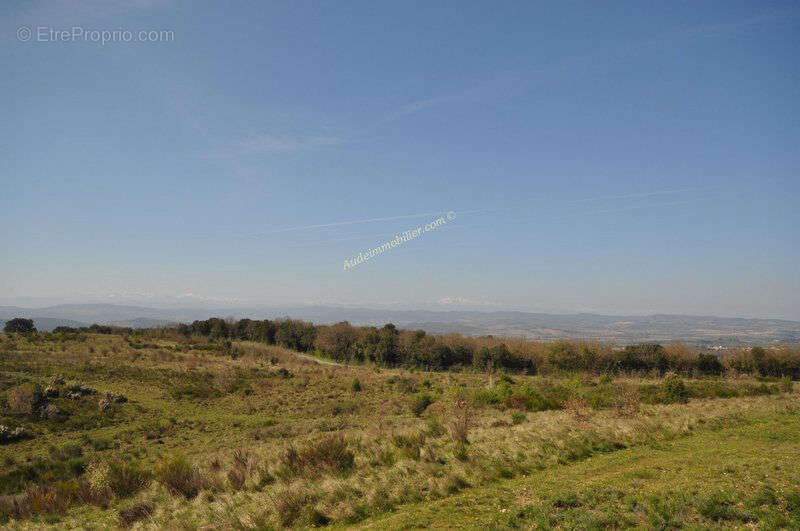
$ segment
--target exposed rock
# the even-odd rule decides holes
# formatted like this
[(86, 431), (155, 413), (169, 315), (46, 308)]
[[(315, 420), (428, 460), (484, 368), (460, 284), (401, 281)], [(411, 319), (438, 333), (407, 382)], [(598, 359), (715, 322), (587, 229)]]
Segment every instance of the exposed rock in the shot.
[(111, 407), (112, 404), (117, 403), (123, 403), (127, 402), (127, 397), (121, 394), (105, 393), (103, 397), (98, 400), (98, 405), (101, 410), (104, 411)]
[(59, 390), (58, 388), (51, 385), (48, 385), (44, 390), (44, 396), (47, 398), (55, 398), (59, 396)]
[(40, 407), (40, 418), (47, 420), (53, 420), (57, 419), (58, 415), (59, 415), (60, 411), (56, 405), (52, 404)]
[(102, 411), (106, 411), (111, 407), (112, 403), (112, 401), (107, 397), (109, 396), (103, 396), (105, 397), (101, 397), (98, 401), (98, 408)]
[(26, 431), (23, 427), (12, 429), (4, 425), (0, 425), (0, 444), (4, 444), (14, 442), (31, 437)]

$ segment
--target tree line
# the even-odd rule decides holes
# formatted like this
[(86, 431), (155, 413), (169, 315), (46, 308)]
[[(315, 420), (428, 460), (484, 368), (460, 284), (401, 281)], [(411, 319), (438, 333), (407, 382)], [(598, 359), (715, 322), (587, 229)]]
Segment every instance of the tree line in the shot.
[[(653, 343), (630, 345), (620, 348), (601, 342), (563, 340), (546, 342), (518, 339), (501, 339), (490, 336), (468, 337), (457, 334), (434, 335), (421, 331), (399, 330), (393, 323), (382, 326), (353, 326), (348, 321), (325, 326), (294, 319), (264, 320), (212, 318), (148, 331), (100, 325), (79, 328), (59, 327), (53, 331), (58, 334), (82, 332), (107, 334), (174, 333), (186, 338), (198, 336), (216, 340), (245, 340), (280, 346), (301, 352), (312, 352), (339, 362), (360, 364), (367, 363), (383, 367), (402, 367), (429, 370), (459, 370), (469, 368), (482, 371), (504, 371), (529, 373), (587, 372), (598, 374), (650, 374), (660, 376), (671, 373), (693, 376), (716, 376), (730, 371), (769, 377), (788, 377), (800, 381), (800, 350), (796, 345), (767, 348), (733, 349), (721, 357), (676, 343), (664, 345)], [(6, 325), (5, 332), (35, 333), (32, 320), (26, 319), (12, 319)]]
[(721, 357), (676, 343), (667, 345), (648, 343), (617, 348), (613, 345), (596, 342), (563, 340), (546, 342), (517, 339), (501, 339), (490, 336), (466, 337), (459, 334), (434, 335), (421, 331), (400, 330), (391, 323), (382, 327), (366, 326), (357, 327), (345, 322), (328, 325), (319, 325), (299, 320), (230, 320), (212, 318), (178, 326), (176, 331), (185, 336), (199, 335), (212, 338), (250, 340), (281, 346), (302, 352), (314, 352), (336, 361), (347, 363), (370, 363), (384, 367), (401, 367), (440, 370), (471, 368), (483, 371), (499, 370), (532, 374), (557, 372), (630, 373), (664, 375), (669, 372), (687, 375), (720, 375), (730, 370), (764, 376), (800, 378), (800, 351), (795, 347), (737, 349)]

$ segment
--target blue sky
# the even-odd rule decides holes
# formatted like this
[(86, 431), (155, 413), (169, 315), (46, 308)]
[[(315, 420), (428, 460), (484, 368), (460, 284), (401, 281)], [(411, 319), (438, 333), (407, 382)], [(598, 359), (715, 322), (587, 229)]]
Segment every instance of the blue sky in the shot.
[[(0, 265), (0, 303), (35, 298), (51, 301), (115, 300), (158, 303), (271, 304), (311, 303), (612, 313), (683, 313), (800, 319), (799, 175), (800, 159), (800, 6), (795, 2), (392, 2), (345, 2), (11, 1), (0, 6), (0, 113), (2, 261)], [(40, 27), (72, 31), (171, 30), (173, 37), (162, 42), (55, 42), (38, 39)], [(451, 211), (455, 219), (346, 272), (343, 261)], [(16, 38), (20, 26), (33, 29), (30, 42)]]

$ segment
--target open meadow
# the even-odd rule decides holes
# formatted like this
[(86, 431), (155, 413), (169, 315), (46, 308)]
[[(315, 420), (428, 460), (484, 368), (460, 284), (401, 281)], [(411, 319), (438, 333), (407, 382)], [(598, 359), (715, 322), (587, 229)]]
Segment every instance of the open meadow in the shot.
[(792, 379), (734, 371), (726, 360), (722, 375), (667, 371), (591, 371), (558, 369), (570, 344), (548, 344), (526, 370), (505, 370), (490, 363), (435, 371), (332, 359), (318, 340), (306, 353), (259, 341), (219, 338), (167, 330), (102, 332), (72, 331), (0, 335), (0, 525), (13, 529), (60, 528), (213, 529), (268, 529), (285, 527), (620, 528), (800, 528), (800, 396)]

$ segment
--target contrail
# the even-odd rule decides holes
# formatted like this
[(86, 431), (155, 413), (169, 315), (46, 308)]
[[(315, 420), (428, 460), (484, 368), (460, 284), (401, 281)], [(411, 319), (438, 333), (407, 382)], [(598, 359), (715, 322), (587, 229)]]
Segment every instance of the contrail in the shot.
[[(444, 210), (440, 212), (426, 213), (381, 217), (316, 224), (282, 228), (251, 234), (247, 237), (252, 237), (289, 232), (346, 226), (368, 223), (435, 216), (444, 214)], [(639, 198), (706, 190), (710, 188), (682, 188), (684, 189), (667, 190), (630, 194), (603, 196), (571, 200), (565, 200), (566, 203), (577, 203), (618, 199)], [(459, 215), (513, 210), (515, 208), (503, 207), (497, 208), (454, 211)]]
[(648, 197), (662, 195), (676, 194), (689, 192), (704, 191), (711, 189), (711, 187), (707, 187), (703, 188), (688, 188), (669, 190), (665, 190), (649, 192), (629, 194), (606, 196), (601, 196), (567, 201), (573, 203), (588, 202), (604, 200), (636, 198)]
[[(675, 201), (637, 205), (625, 207), (606, 209), (577, 213), (565, 216), (562, 218), (590, 215), (594, 214), (613, 213), (641, 209), (656, 207), (667, 206), (699, 202), (705, 200), (705, 198), (693, 198), (695, 199), (690, 199)], [(553, 218), (557, 220), (561, 218)]]
[[(301, 226), (284, 228), (261, 232), (251, 235), (255, 236), (278, 233), (334, 227), (375, 222), (435, 216), (443, 215), (448, 211), (439, 211), (441, 212), (415, 214), (373, 218), (327, 223)], [(456, 214), (466, 214), (482, 212), (490, 212), (504, 209), (499, 208), (494, 209), (484, 209), (457, 211)]]
[[(533, 221), (556, 221), (598, 214), (603, 214), (630, 211), (651, 208), (686, 204), (700, 202), (708, 198), (694, 198), (689, 199), (674, 201), (652, 203), (640, 205), (633, 205), (625, 207), (601, 209), (553, 216), (554, 215), (547, 216)], [(492, 227), (488, 227), (484, 224), (479, 225), (460, 225), (448, 227), (448, 230), (462, 230), (467, 229), (471, 230), (478, 229), (492, 229)], [(522, 223), (529, 220), (521, 219), (504, 220), (503, 224)]]
[(403, 219), (433, 216), (442, 214), (445, 212), (438, 212), (434, 213), (429, 213), (395, 216), (344, 221), (338, 222), (291, 227), (262, 232), (254, 235), (269, 234), (304, 230), (342, 226), (365, 223)]

